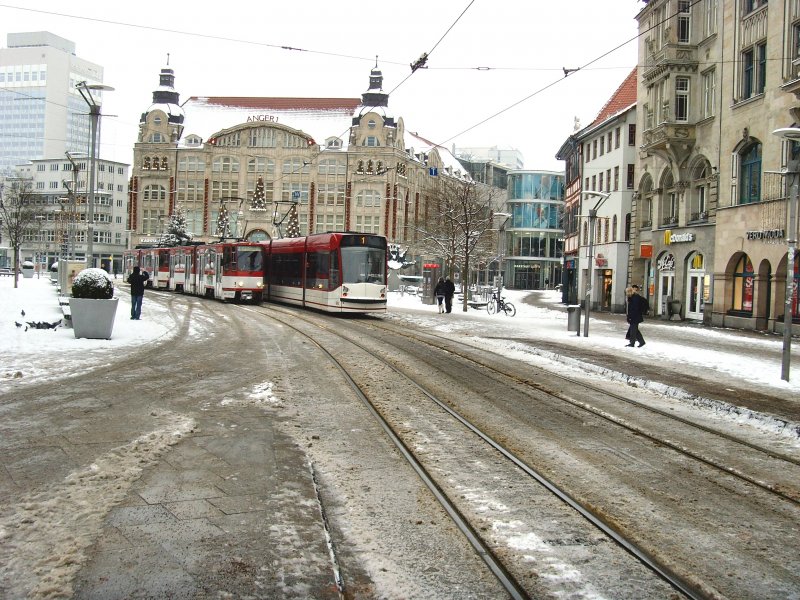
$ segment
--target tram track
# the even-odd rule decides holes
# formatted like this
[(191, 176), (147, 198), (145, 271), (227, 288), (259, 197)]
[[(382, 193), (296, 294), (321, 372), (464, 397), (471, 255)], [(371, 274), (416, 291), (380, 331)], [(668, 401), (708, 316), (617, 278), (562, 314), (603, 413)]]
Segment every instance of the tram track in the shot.
[[(311, 340), (337, 368), (404, 457), (466, 538), (513, 599), (530, 597), (520, 582), (513, 577), (480, 534), (470, 523), (431, 475), (387, 417), (370, 392), (361, 386), (346, 365), (321, 343), (297, 325), (298, 320), (321, 329), (346, 341), (379, 360), (395, 374), (406, 379), (433, 403), (452, 417), (486, 444), (513, 464), (519, 470), (542, 486), (611, 539), (621, 548), (683, 595), (690, 598), (703, 598), (707, 597), (700, 587), (682, 577), (668, 566), (662, 564), (646, 550), (624, 536), (613, 523), (609, 522), (601, 513), (573, 498), (568, 491), (562, 489), (476, 425), (389, 361), (375, 356), (371, 349), (347, 336), (343, 336), (307, 313), (271, 306), (269, 316)], [(277, 318), (276, 312), (286, 318)]]
[[(782, 465), (773, 465), (774, 475), (782, 475), (781, 482), (768, 482), (754, 475), (693, 450), (684, 445), (617, 417), (605, 408), (600, 408), (587, 402), (573, 399), (565, 394), (540, 383), (477, 357), (476, 352), (480, 350), (471, 346), (473, 352), (469, 353), (463, 350), (464, 344), (459, 345), (446, 338), (434, 334), (413, 332), (376, 322), (371, 322), (363, 326), (400, 336), (450, 354), (472, 363), (476, 366), (567, 403), (674, 450), (679, 453), (762, 489), (796, 505), (800, 505), (800, 487), (790, 487), (792, 481), (800, 482), (800, 470), (792, 467), (800, 467), (800, 459), (713, 428), (589, 383), (582, 379), (571, 377), (552, 371), (548, 371), (548, 378), (556, 379), (572, 387), (577, 386), (591, 393), (630, 405), (635, 408), (712, 436), (763, 455), (764, 460), (784, 462), (792, 470), (788, 477)], [(740, 455), (735, 447), (727, 453), (728, 458)]]

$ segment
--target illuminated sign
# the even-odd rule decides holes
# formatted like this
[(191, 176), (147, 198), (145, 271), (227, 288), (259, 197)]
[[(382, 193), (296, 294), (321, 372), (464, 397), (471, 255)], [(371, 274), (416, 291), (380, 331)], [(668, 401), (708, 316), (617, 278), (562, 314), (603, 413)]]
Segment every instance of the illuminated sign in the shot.
[(671, 230), (666, 230), (664, 234), (664, 243), (667, 245), (674, 243), (689, 242), (695, 241), (695, 234), (690, 232), (678, 234), (674, 234)]

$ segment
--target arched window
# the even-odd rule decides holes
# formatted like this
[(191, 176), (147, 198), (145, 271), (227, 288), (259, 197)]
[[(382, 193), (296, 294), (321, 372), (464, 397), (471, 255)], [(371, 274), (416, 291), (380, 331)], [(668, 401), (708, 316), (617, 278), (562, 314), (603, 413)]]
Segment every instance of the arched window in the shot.
[(762, 145), (756, 142), (744, 148), (740, 154), (739, 185), (739, 200), (740, 204), (748, 204), (760, 201), (761, 187), (761, 177)]
[(753, 296), (755, 280), (755, 275), (752, 263), (750, 259), (747, 255), (742, 255), (736, 265), (733, 275), (733, 287), (732, 310), (742, 313), (752, 315), (753, 309)]

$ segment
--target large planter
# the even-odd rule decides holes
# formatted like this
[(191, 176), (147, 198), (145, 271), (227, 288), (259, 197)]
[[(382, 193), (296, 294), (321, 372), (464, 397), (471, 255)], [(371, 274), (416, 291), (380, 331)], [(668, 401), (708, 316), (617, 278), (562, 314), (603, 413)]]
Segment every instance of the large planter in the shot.
[(112, 333), (118, 302), (118, 298), (106, 299), (87, 299), (70, 297), (69, 301), (72, 325), (75, 338), (110, 339)]
[(21, 271), (24, 278), (33, 278), (35, 272), (35, 268), (34, 264), (29, 261), (25, 261), (21, 266)]

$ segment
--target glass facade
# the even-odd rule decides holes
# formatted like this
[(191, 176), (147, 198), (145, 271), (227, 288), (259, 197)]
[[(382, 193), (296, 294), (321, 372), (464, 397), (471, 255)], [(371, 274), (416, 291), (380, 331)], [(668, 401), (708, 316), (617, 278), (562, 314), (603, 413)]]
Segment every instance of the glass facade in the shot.
[(511, 215), (505, 229), (504, 281), (507, 287), (515, 289), (542, 289), (551, 288), (561, 280), (564, 232), (561, 226), (561, 217), (564, 207), (564, 174), (544, 171), (511, 171), (509, 175), (507, 206)]

